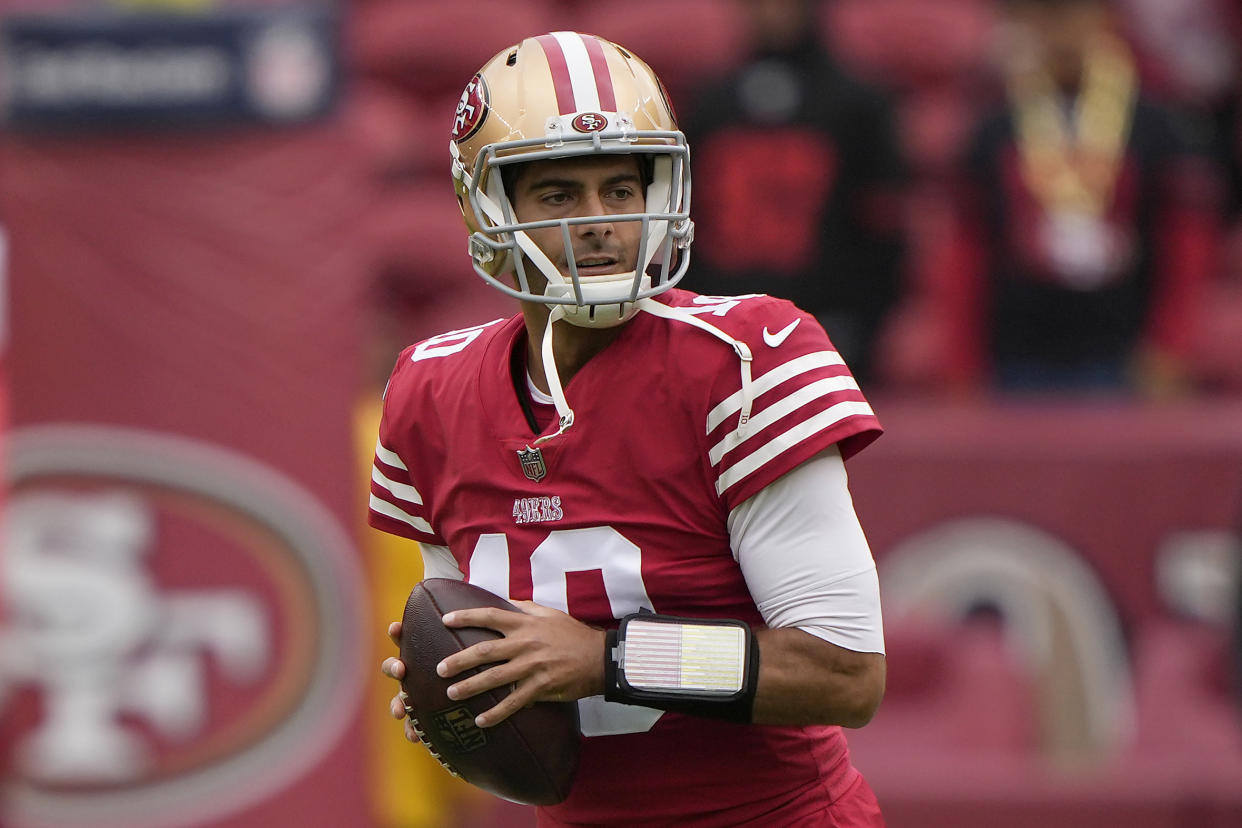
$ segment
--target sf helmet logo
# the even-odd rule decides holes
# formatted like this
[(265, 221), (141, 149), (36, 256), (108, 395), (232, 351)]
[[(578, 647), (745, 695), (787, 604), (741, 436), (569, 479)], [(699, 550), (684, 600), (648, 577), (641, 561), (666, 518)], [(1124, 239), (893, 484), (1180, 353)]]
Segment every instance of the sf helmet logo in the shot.
[(452, 140), (458, 142), (468, 139), (476, 134), (486, 119), (489, 97), (486, 81), (477, 73), (465, 88), (459, 100), (451, 133)]
[(608, 124), (607, 118), (602, 114), (590, 112), (579, 113), (572, 121), (571, 124), (574, 130), (581, 133), (591, 133), (600, 131), (606, 128)]

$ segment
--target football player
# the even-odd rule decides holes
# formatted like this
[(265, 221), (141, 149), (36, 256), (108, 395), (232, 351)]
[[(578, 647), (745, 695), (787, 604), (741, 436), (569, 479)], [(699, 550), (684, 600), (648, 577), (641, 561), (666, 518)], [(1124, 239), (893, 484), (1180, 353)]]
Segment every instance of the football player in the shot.
[[(538, 809), (540, 826), (883, 826), (875, 796), (851, 762), (842, 728), (866, 725), (880, 703), (886, 677), (876, 568), (852, 504), (843, 461), (877, 438), (881, 427), (845, 364), (815, 320), (788, 302), (761, 295), (708, 298), (674, 288), (687, 267), (692, 237), (689, 151), (659, 79), (633, 52), (595, 36), (556, 31), (503, 49), (473, 78), (461, 97), (451, 133), (452, 170), (476, 274), (518, 301), (520, 314), (421, 341), (402, 352), (387, 386), (372, 478), (370, 523), (420, 542), (427, 576), (465, 579), (517, 602), (524, 611), (472, 610), (449, 613), (446, 625), (491, 627), (505, 636), (443, 660), (440, 675), (461, 676), (449, 693), (460, 700), (500, 686), (513, 690), (476, 721), (489, 728), (534, 701), (578, 701), (583, 739), (579, 772), (566, 802)], [(400, 680), (406, 667), (389, 657), (382, 672)], [(406, 716), (399, 696), (390, 707), (395, 718)]]

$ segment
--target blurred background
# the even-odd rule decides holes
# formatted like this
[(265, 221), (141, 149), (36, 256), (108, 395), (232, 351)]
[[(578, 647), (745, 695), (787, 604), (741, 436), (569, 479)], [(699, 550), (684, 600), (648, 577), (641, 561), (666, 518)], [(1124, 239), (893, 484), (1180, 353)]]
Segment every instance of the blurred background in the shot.
[(850, 464), (852, 492), (880, 568), (890, 662), (888, 695), (876, 719), (849, 739), (894, 828), (1009, 826), (1217, 828), (1242, 824), (1242, 9), (1228, 0), (357, 0), (0, 0), (0, 184), (5, 500), (0, 639), (0, 826), (532, 826), (530, 814), (454, 783), (386, 717), (385, 628), (420, 575), (416, 548), (362, 526), (379, 394), (399, 348), (430, 335), (511, 314), (511, 302), (472, 275), (449, 174), (447, 136), (462, 88), (489, 57), (523, 37), (561, 28), (596, 33), (634, 49), (665, 81), (694, 151), (696, 243), (687, 286), (706, 293), (766, 292), (791, 298), (819, 317), (860, 378), (889, 434)]

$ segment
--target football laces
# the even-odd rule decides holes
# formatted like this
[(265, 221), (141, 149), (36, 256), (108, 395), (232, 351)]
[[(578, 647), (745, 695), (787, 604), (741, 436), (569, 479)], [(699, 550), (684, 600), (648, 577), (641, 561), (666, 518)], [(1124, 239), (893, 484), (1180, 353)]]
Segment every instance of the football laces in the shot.
[(436, 748), (426, 734), (423, 728), (414, 713), (413, 709), (407, 704), (405, 707), (407, 715), (411, 722), (414, 730), (420, 741), (435, 760), (454, 777), (461, 778), (461, 774), (437, 752)]

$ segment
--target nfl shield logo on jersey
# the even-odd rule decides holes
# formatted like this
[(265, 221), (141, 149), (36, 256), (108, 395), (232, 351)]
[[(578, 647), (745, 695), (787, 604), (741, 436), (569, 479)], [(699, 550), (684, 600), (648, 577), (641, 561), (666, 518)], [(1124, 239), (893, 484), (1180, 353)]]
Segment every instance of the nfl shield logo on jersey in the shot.
[(516, 451), (525, 476), (532, 481), (538, 482), (546, 476), (547, 470), (540, 448), (528, 448)]

